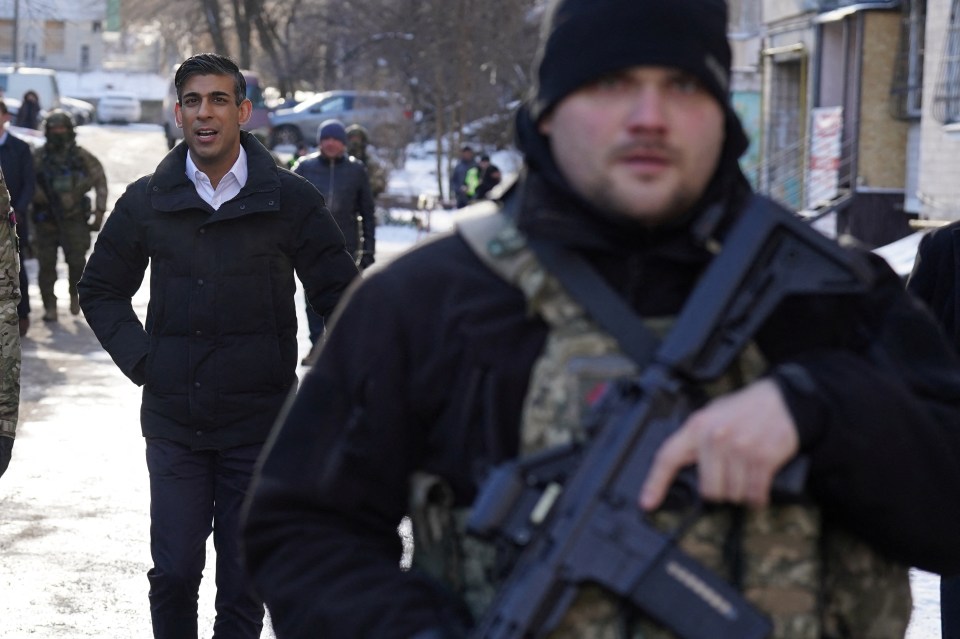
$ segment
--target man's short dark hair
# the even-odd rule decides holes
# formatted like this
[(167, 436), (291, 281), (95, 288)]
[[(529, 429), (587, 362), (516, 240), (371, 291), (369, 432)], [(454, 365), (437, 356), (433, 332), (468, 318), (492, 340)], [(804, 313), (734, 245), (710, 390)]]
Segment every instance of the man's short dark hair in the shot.
[(4, 101), (0, 99), (0, 114), (5, 115), (9, 114), (9, 111)]
[(189, 78), (195, 75), (217, 75), (230, 76), (234, 77), (235, 96), (236, 106), (240, 105), (246, 97), (246, 81), (238, 66), (228, 57), (213, 53), (201, 53), (190, 57), (180, 64), (176, 72), (174, 81), (177, 93), (178, 103), (182, 103), (182, 88)]

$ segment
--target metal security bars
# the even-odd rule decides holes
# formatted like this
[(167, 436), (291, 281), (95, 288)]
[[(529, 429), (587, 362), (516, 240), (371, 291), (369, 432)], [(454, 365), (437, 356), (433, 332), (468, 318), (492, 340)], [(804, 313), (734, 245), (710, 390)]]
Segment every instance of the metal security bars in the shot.
[(951, 124), (960, 122), (960, 0), (952, 0), (949, 23), (947, 29), (943, 54), (941, 59), (932, 109), (934, 118), (942, 124)]
[(923, 72), (925, 39), (926, 9), (927, 0), (912, 0), (904, 3), (901, 30), (890, 93), (890, 113), (895, 119), (906, 120), (920, 119), (922, 104)]

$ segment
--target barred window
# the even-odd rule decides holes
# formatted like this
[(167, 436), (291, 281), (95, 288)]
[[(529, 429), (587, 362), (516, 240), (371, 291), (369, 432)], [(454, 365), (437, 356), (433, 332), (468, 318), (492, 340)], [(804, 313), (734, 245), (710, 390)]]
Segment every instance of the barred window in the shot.
[(933, 114), (936, 120), (944, 124), (950, 124), (960, 121), (960, 0), (952, 0), (950, 16), (945, 39), (945, 44), (939, 68), (933, 107)]
[(903, 4), (903, 14), (898, 51), (890, 93), (891, 97), (890, 106), (893, 117), (904, 120), (920, 119), (922, 104), (923, 70), (925, 48), (926, 0), (912, 0)]

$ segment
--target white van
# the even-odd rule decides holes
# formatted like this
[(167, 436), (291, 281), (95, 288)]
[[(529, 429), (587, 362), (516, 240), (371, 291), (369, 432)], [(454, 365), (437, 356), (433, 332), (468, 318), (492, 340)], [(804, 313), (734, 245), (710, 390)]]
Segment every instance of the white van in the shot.
[(21, 100), (25, 92), (32, 90), (39, 96), (41, 110), (47, 111), (61, 106), (60, 101), (60, 95), (55, 72), (50, 69), (26, 67), (0, 66), (0, 88), (3, 92), (4, 97)]

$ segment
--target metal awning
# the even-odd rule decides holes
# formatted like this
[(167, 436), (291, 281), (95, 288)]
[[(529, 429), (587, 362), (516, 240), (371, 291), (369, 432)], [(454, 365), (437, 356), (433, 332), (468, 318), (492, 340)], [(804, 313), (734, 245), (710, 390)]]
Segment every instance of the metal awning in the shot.
[(899, 9), (901, 5), (900, 0), (888, 0), (881, 2), (863, 2), (837, 8), (820, 14), (813, 19), (813, 23), (821, 24), (839, 21), (844, 19), (853, 14), (866, 10), (884, 10)]
[(892, 243), (876, 248), (872, 252), (884, 258), (895, 272), (905, 280), (911, 273), (920, 241), (930, 229), (925, 229), (911, 234)]

